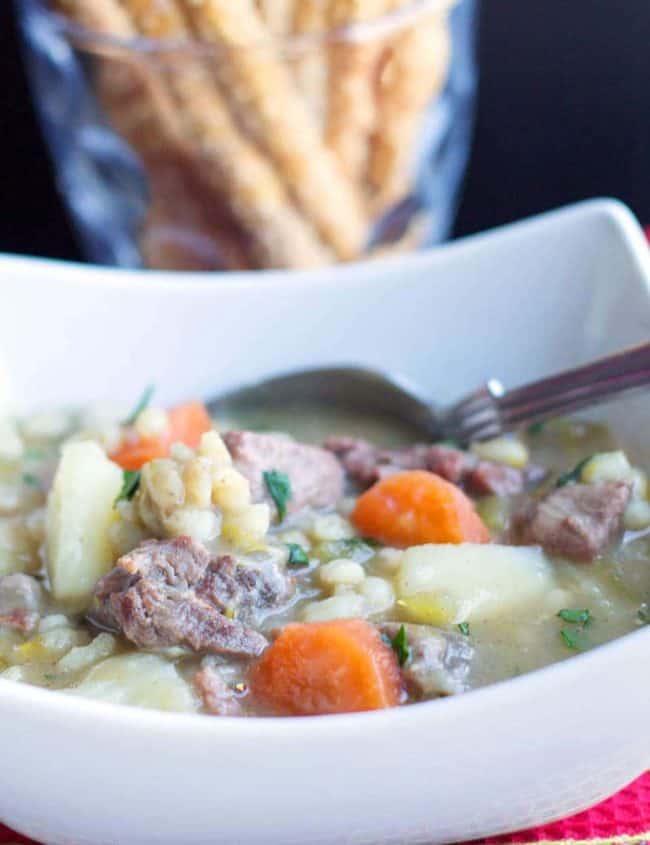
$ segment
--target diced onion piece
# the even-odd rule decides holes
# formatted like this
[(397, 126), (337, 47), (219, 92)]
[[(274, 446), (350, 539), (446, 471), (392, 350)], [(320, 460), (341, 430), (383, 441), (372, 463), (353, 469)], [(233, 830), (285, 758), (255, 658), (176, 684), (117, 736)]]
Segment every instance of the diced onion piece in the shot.
[(59, 672), (70, 673), (81, 672), (99, 661), (112, 655), (117, 650), (117, 639), (109, 633), (100, 633), (90, 644), (74, 647), (57, 662), (55, 669)]
[(369, 610), (366, 599), (355, 593), (349, 592), (322, 600), (310, 602), (304, 607), (301, 615), (304, 622), (320, 622), (338, 618), (363, 618), (368, 614)]
[(331, 514), (326, 514), (316, 517), (310, 532), (313, 538), (318, 541), (336, 541), (348, 538), (354, 534), (354, 530), (351, 525), (345, 518), (338, 514), (333, 513)]
[(395, 599), (394, 591), (389, 581), (383, 578), (369, 575), (359, 587), (359, 593), (365, 598), (368, 603), (370, 610), (373, 614), (386, 612), (394, 605)]
[(376, 552), (374, 564), (377, 570), (386, 575), (394, 575), (400, 568), (405, 550), (389, 547), (383, 547)]
[(318, 568), (318, 577), (324, 586), (331, 588), (341, 585), (355, 587), (363, 583), (366, 577), (364, 568), (358, 563), (352, 560), (344, 558), (339, 558), (322, 565)]

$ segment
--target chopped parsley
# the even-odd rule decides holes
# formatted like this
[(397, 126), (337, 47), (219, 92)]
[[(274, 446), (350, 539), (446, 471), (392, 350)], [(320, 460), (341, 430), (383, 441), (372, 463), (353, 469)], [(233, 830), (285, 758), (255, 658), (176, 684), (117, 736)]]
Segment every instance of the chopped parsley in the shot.
[(580, 634), (580, 629), (575, 630), (563, 628), (560, 632), (560, 635), (564, 643), (569, 649), (579, 651), (583, 650), (585, 647), (584, 641)]
[(565, 622), (575, 626), (574, 628), (561, 628), (560, 635), (564, 643), (569, 649), (579, 651), (584, 650), (588, 645), (583, 635), (584, 629), (593, 622), (593, 617), (591, 613), (588, 609), (563, 609), (558, 612), (557, 616)]
[(399, 665), (402, 666), (411, 658), (411, 652), (406, 631), (404, 624), (402, 624), (394, 638), (384, 635), (383, 638), (387, 645), (391, 646), (397, 657)]
[(571, 483), (579, 483), (581, 479), (581, 473), (584, 468), (594, 456), (590, 455), (581, 461), (571, 470), (559, 476), (559, 477), (556, 483), (556, 488), (560, 488)]
[(591, 612), (587, 609), (563, 609), (557, 614), (559, 618), (568, 623), (585, 626), (591, 623), (593, 618)]
[(30, 473), (23, 473), (22, 478), (22, 482), (26, 485), (32, 487), (38, 488), (42, 485), (40, 479), (36, 476)]
[(146, 408), (147, 408), (155, 391), (154, 385), (149, 385), (145, 390), (132, 411), (123, 422), (123, 425), (130, 426), (134, 424), (139, 414)]
[(545, 423), (541, 421), (530, 424), (526, 430), (528, 435), (534, 437), (540, 435), (544, 429)]
[(263, 473), (263, 477), (265, 485), (269, 494), (276, 506), (278, 514), (279, 520), (282, 521), (286, 514), (287, 503), (291, 497), (291, 485), (289, 477), (286, 474), (276, 470), (268, 470)]
[(460, 622), (457, 627), (461, 634), (465, 636), (469, 636), (470, 634), (470, 626), (468, 622)]
[(300, 567), (309, 566), (309, 558), (307, 553), (303, 547), (296, 543), (286, 543), (289, 550), (289, 555), (287, 565), (289, 566)]
[(123, 470), (123, 483), (120, 492), (115, 500), (114, 505), (121, 501), (129, 501), (133, 498), (139, 487), (141, 479), (141, 471), (139, 470), (134, 471), (128, 470)]
[(650, 608), (644, 604), (639, 610), (637, 615), (638, 621), (645, 625), (650, 624)]
[(350, 558), (356, 562), (362, 563), (370, 559), (375, 554), (375, 550), (378, 545), (376, 541), (368, 538), (354, 537), (332, 541), (326, 541), (318, 545), (318, 550), (321, 556), (327, 560), (331, 560), (342, 557)]

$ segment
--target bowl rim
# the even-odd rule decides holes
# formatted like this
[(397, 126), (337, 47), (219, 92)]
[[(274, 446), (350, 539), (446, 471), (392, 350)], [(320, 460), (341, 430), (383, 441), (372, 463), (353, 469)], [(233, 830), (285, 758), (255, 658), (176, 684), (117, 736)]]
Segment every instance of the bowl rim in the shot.
[(251, 717), (223, 716), (215, 717), (208, 714), (164, 711), (70, 695), (64, 690), (54, 690), (0, 678), (0, 709), (4, 699), (14, 701), (26, 718), (33, 715), (46, 715), (50, 718), (66, 718), (77, 724), (81, 721), (91, 722), (111, 720), (113, 726), (126, 730), (145, 728), (167, 736), (174, 725), (179, 732), (195, 735), (207, 732), (219, 736), (226, 733), (231, 740), (236, 731), (244, 740), (260, 736), (267, 738), (281, 738), (287, 735), (315, 738), (332, 730), (358, 736), (358, 725), (366, 723), (376, 731), (381, 732), (395, 729), (405, 720), (427, 716), (445, 718), (451, 709), (458, 712), (458, 719), (467, 708), (479, 711), (511, 690), (513, 695), (536, 689), (548, 689), (548, 676), (561, 677), (577, 673), (580, 668), (587, 670), (595, 664), (610, 665), (637, 643), (650, 643), (650, 626), (645, 626), (587, 651), (577, 654), (569, 654), (562, 660), (512, 678), (501, 680), (464, 693), (415, 703), (405, 706), (370, 711), (312, 716), (255, 716)]
[(638, 220), (628, 206), (616, 198), (603, 197), (580, 201), (449, 241), (445, 243), (405, 254), (385, 256), (379, 259), (365, 258), (344, 264), (301, 270), (274, 269), (196, 272), (155, 270), (118, 267), (0, 252), (0, 273), (7, 267), (33, 276), (34, 267), (43, 272), (39, 278), (41, 284), (50, 286), (51, 280), (45, 278), (45, 273), (66, 273), (65, 285), (86, 286), (90, 278), (94, 285), (108, 288), (131, 289), (136, 285), (162, 294), (175, 295), (180, 293), (207, 294), (219, 286), (242, 290), (256, 289), (260, 284), (272, 287), (347, 285), (365, 281), (372, 284), (372, 275), (390, 273), (402, 269), (410, 271), (427, 270), (431, 263), (498, 238), (502, 243), (511, 238), (518, 239), (523, 233), (544, 227), (559, 228), (587, 218), (604, 220), (617, 227), (640, 274), (650, 280), (650, 252), (644, 232)]

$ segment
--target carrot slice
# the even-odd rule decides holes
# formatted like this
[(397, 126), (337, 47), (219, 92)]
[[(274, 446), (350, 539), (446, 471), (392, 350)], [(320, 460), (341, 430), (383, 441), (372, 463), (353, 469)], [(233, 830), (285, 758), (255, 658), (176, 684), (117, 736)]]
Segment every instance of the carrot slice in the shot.
[(255, 699), (272, 712), (281, 715), (313, 715), (364, 711), (396, 706), (401, 698), (401, 675), (395, 654), (371, 624), (359, 619), (338, 619), (327, 622), (288, 624), (274, 642), (251, 668), (249, 676), (250, 690)]
[(170, 443), (181, 442), (194, 449), (199, 445), (202, 435), (213, 427), (208, 411), (203, 403), (197, 401), (182, 404), (170, 409), (168, 413), (170, 420)]
[(171, 445), (175, 442), (181, 442), (192, 448), (198, 447), (202, 434), (212, 428), (212, 422), (204, 405), (199, 402), (189, 402), (168, 410), (170, 423), (169, 430), (159, 437), (140, 438), (133, 430), (129, 431), (119, 448), (110, 455), (111, 459), (125, 469), (133, 471), (139, 469), (146, 463), (154, 459), (166, 457), (169, 453)]
[(359, 497), (351, 516), (352, 522), (360, 533), (390, 545), (404, 547), (429, 543), (482, 543), (490, 540), (489, 531), (477, 513), (471, 500), (456, 486), (435, 474), (424, 471), (409, 471), (391, 475), (380, 481)]
[(109, 455), (112, 460), (124, 469), (134, 471), (139, 469), (146, 463), (154, 459), (166, 457), (169, 451), (170, 443), (166, 438), (142, 438), (129, 433), (118, 449)]

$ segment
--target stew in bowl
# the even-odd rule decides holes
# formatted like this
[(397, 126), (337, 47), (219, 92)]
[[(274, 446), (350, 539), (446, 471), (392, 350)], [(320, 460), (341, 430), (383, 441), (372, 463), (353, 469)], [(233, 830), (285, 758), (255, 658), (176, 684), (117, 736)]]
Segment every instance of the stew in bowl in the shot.
[(165, 409), (152, 404), (149, 390), (129, 414), (104, 410), (57, 411), (4, 422), (0, 434), (0, 677), (80, 696), (157, 709), (231, 716), (312, 715), (380, 709), (453, 695), (539, 668), (623, 635), (650, 621), (650, 506), (645, 468), (634, 466), (607, 426), (579, 420), (558, 420), (464, 450), (451, 443), (413, 443), (411, 433), (390, 422), (308, 405), (298, 409), (261, 408), (239, 419), (213, 421), (199, 401)]

